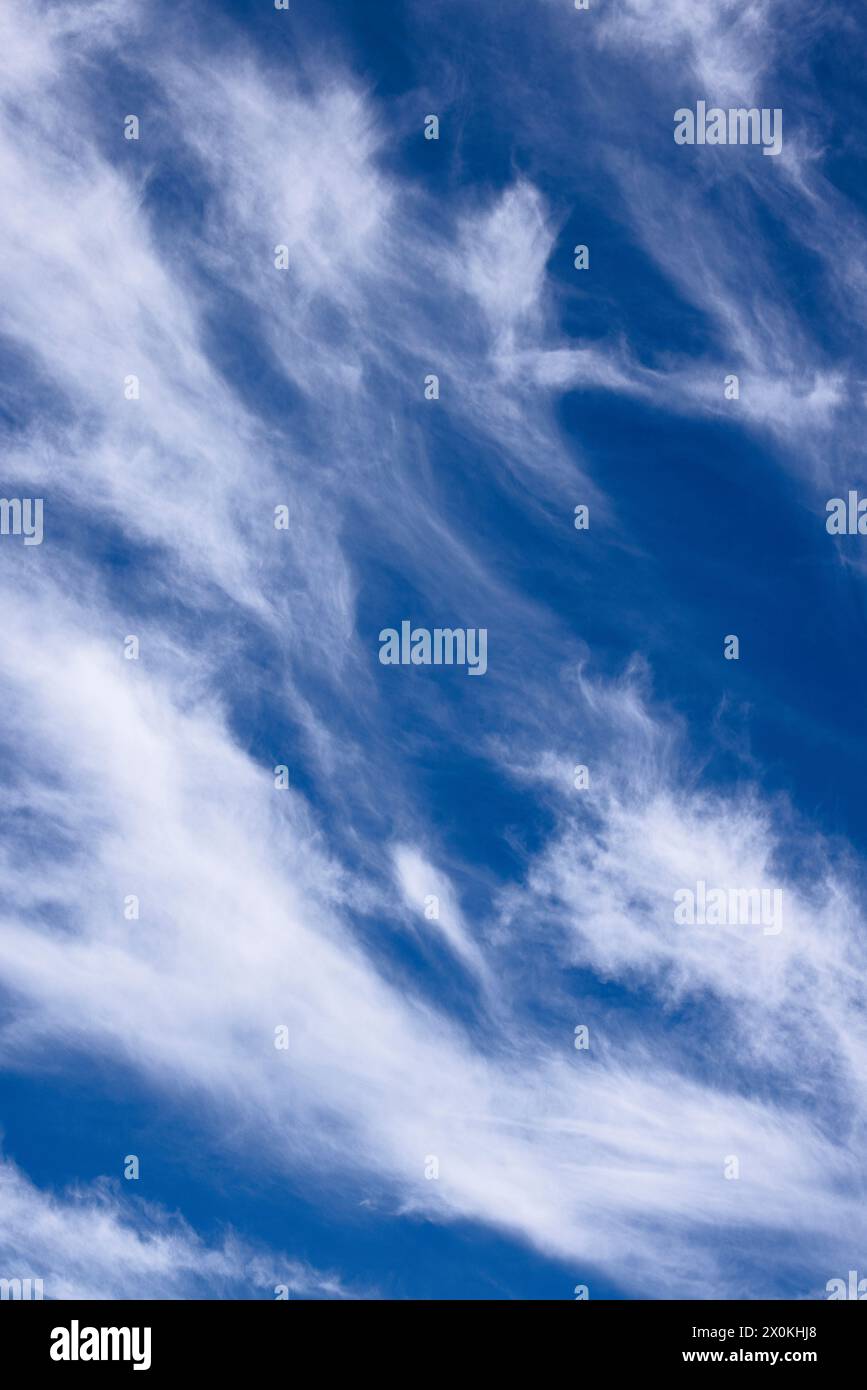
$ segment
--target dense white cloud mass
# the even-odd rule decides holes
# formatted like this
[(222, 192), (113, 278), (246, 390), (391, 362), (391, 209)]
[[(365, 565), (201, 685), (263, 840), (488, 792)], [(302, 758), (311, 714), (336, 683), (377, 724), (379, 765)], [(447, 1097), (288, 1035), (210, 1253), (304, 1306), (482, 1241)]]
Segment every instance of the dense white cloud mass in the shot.
[[(424, 372), (437, 371), (454, 431), (477, 444), (503, 493), (533, 514), (581, 488), (607, 514), (607, 479), (584, 476), (556, 415), (560, 392), (584, 388), (658, 401), (684, 415), (716, 415), (723, 407), (694, 358), (648, 364), (616, 332), (579, 344), (559, 332), (551, 272), (559, 215), (527, 176), (446, 212), (381, 162), (382, 122), (374, 97), (338, 63), (287, 81), (238, 41), (209, 49), (199, 34), (180, 58), (167, 39), (136, 47), (144, 18), (121, 5), (25, 6), (15, 1), (0, 16), (0, 61), (8, 73), (0, 147), (0, 296), (7, 342), (30, 374), (41, 414), (4, 440), (5, 478), (47, 500), (45, 545), (3, 550), (0, 685), (14, 772), (4, 786), (0, 939), (3, 1063), (24, 1073), (84, 1055), (106, 1060), (154, 1096), (191, 1107), (205, 1144), (223, 1143), (246, 1174), (277, 1173), (344, 1202), (372, 1189), (390, 1214), (486, 1224), (562, 1262), (565, 1282), (600, 1275), (629, 1294), (680, 1297), (763, 1295), (761, 1249), (773, 1247), (776, 1275), (805, 1294), (853, 1260), (867, 1233), (860, 1193), (867, 1045), (860, 986), (866, 962), (857, 870), (757, 785), (706, 786), (683, 735), (634, 671), (620, 680), (573, 677), (579, 652), (518, 587), (439, 486), (415, 418)], [(449, 611), (505, 615), (517, 637), (491, 695), (483, 734), (431, 700), (430, 725), (453, 750), (468, 746), (549, 817), (516, 882), (450, 859), (410, 773), (401, 770), (384, 698), (352, 542), (359, 517), (366, 545)], [(181, 1221), (127, 1207), (112, 1188), (51, 1198), (7, 1162), (0, 1169), (3, 1268), (44, 1275), (50, 1296), (214, 1296), (284, 1281), (302, 1296), (349, 1296), (339, 1280), (230, 1239), (209, 1246)], [(742, 422), (800, 435), (808, 459), (850, 387), (830, 366), (792, 384), (805, 336), (766, 280), (746, 294), (737, 251), (708, 220), (698, 247), (660, 235), (669, 189), (610, 150), (605, 158), (633, 205), (635, 239), (754, 375)], [(158, 154), (144, 139), (139, 159), (110, 159), (88, 87), (88, 54), (126, 44), (148, 70), (188, 171), (207, 187), (200, 215), (165, 231), (148, 196)], [(726, 92), (758, 84), (772, 6), (630, 3), (598, 35), (621, 52), (649, 43)], [(677, 926), (673, 894), (698, 882), (782, 888), (785, 930)], [(238, 705), (255, 704), (256, 669), (247, 642), (272, 663), (270, 692), (309, 758), (309, 783), (281, 744), (239, 728)], [(259, 344), (250, 375), (269, 373), (286, 414), (270, 418), (218, 358), (214, 324)], [(103, 556), (110, 535), (134, 549), (141, 562), (128, 588)], [(430, 976), (381, 949), (402, 932), (419, 942)], [(593, 772), (588, 793), (572, 788), (577, 727)], [(630, 998), (627, 1012), (575, 981), (577, 972)], [(274, 506), (290, 505), (290, 533), (274, 531)], [(462, 995), (459, 1009), (435, 987), (444, 974)], [(139, 660), (123, 659), (128, 634), (141, 638)], [(124, 398), (127, 375), (140, 378), (140, 400)], [(590, 1027), (590, 1049), (572, 1046), (579, 1024)], [(286, 763), (291, 786), (277, 790), (273, 768)], [(288, 246), (289, 270), (274, 269), (276, 246)], [(722, 1176), (735, 1154), (741, 1179)]]

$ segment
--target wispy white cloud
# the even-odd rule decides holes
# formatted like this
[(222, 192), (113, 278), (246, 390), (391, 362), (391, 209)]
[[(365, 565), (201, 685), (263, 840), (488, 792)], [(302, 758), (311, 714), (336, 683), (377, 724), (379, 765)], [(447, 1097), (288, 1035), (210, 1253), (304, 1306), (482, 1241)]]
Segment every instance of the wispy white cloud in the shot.
[(41, 1282), (42, 1296), (47, 1299), (96, 1299), (275, 1298), (281, 1284), (280, 1296), (320, 1299), (360, 1297), (345, 1287), (337, 1276), (321, 1273), (300, 1261), (258, 1249), (229, 1231), (218, 1245), (205, 1243), (184, 1220), (149, 1203), (122, 1197), (117, 1183), (101, 1182), (55, 1194), (36, 1187), (10, 1160), (0, 1158), (0, 1206), (4, 1217), (0, 1234), (0, 1278)]
[(664, 57), (682, 72), (688, 72), (718, 104), (751, 102), (762, 77), (773, 61), (775, 38), (783, 9), (778, 0), (672, 0), (625, 0), (624, 4), (600, 15), (599, 38), (602, 42)]
[(481, 950), (474, 940), (464, 919), (454, 890), (447, 876), (433, 867), (416, 848), (408, 845), (397, 845), (393, 851), (396, 876), (406, 904), (427, 927), (431, 933), (440, 936), (449, 948), (483, 984), (490, 985), (487, 969)]

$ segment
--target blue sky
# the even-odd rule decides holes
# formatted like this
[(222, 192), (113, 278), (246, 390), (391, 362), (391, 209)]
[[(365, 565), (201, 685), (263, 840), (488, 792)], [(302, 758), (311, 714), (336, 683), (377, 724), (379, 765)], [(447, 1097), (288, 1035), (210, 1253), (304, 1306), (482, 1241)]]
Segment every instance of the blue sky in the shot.
[[(864, 1267), (865, 965), (864, 536), (828, 534), (825, 504), (861, 488), (865, 401), (864, 21), (847, 6), (694, 0), (501, 0), (483, 3), (316, 0), (125, 4), (8, 2), (1, 16), (0, 238), (3, 497), (44, 499), (43, 544), (0, 536), (3, 805), (0, 845), (0, 1276), (44, 1278), (47, 1297), (272, 1298), (278, 1284), (299, 1298), (572, 1298), (579, 1284), (594, 1298), (823, 1297), (827, 1281)], [(673, 112), (697, 104), (782, 110), (783, 149), (675, 144)], [(380, 663), (380, 632), (402, 624), (487, 632), (487, 669)], [(678, 924), (675, 894), (697, 886), (782, 892), (782, 923)]]

